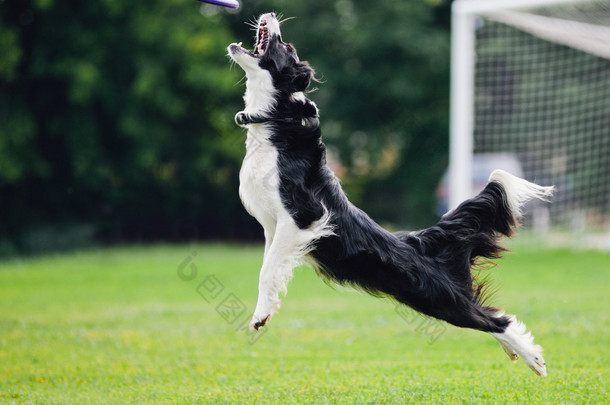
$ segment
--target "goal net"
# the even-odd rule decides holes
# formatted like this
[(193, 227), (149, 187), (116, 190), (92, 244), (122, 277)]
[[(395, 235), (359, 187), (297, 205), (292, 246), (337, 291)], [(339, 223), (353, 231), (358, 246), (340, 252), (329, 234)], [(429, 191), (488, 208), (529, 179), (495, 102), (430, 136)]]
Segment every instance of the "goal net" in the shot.
[[(452, 102), (470, 103), (470, 120), (462, 120), (463, 131), (453, 127), (457, 120), (452, 116), (452, 170), (458, 165), (465, 166), (470, 173), (462, 174), (462, 180), (452, 175), (450, 189), (464, 187), (473, 192), (472, 180), (478, 159), (497, 156), (514, 161), (525, 178), (543, 185), (555, 185), (557, 190), (552, 204), (540, 204), (532, 207), (529, 219), (535, 229), (552, 230), (545, 235), (573, 245), (576, 236), (578, 246), (610, 248), (610, 1), (540, 1), (538, 6), (519, 6), (520, 3), (537, 4), (536, 0), (527, 2), (511, 1), (502, 6), (502, 1), (457, 0), (454, 6), (454, 24), (459, 4), (469, 4), (462, 16), (472, 31), (466, 57), (473, 60), (464, 62), (461, 73), (470, 87), (461, 89), (469, 95), (452, 95)], [(454, 37), (454, 64), (457, 50)], [(454, 70), (452, 80), (460, 80)], [(452, 105), (452, 115), (460, 111)], [(457, 140), (465, 130), (470, 133)], [(477, 3), (483, 6), (479, 12), (476, 7)], [(463, 156), (457, 156), (461, 147)]]

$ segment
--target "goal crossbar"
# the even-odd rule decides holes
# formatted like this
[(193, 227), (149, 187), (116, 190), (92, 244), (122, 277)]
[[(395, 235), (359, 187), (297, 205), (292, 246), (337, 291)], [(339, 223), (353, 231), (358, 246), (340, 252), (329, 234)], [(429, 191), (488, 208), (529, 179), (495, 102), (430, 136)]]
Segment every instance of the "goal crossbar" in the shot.
[(490, 19), (502, 23), (516, 27), (524, 31), (543, 39), (587, 52), (603, 58), (610, 59), (610, 28), (608, 27), (568, 20), (524, 13), (512, 11), (506, 11), (498, 13), (492, 13), (488, 15)]
[(542, 7), (551, 5), (585, 3), (592, 1), (590, 0), (455, 0), (452, 6), (452, 13), (454, 17), (461, 14), (463, 15), (474, 14), (478, 15), (490, 13), (500, 10), (533, 9), (531, 8)]

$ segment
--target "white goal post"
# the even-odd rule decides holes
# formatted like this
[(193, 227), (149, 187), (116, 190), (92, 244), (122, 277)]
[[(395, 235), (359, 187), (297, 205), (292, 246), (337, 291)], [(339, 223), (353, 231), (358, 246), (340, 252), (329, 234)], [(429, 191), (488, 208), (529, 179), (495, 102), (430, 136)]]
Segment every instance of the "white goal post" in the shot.
[(477, 191), (473, 185), (473, 167), (477, 154), (502, 153), (514, 157), (524, 168), (525, 178), (549, 185), (550, 181), (558, 187), (560, 202), (546, 218), (551, 225), (567, 228), (592, 226), (598, 230), (610, 232), (610, 114), (610, 0), (455, 0), (452, 7), (452, 31), (449, 190), (449, 208), (454, 208)]

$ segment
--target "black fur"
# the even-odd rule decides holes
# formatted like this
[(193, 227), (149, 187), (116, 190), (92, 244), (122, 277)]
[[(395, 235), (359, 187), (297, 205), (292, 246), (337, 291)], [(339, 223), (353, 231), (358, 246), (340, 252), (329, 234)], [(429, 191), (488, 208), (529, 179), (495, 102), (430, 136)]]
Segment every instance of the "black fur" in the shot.
[[(356, 287), (378, 296), (388, 296), (425, 314), (448, 322), (457, 326), (498, 333), (504, 332), (509, 323), (508, 317), (498, 315), (498, 309), (484, 305), (484, 283), (478, 281), (470, 272), (481, 260), (498, 258), (504, 249), (497, 244), (501, 235), (509, 236), (516, 225), (516, 221), (506, 202), (506, 192), (499, 183), (491, 183), (477, 196), (461, 204), (458, 208), (444, 216), (435, 226), (418, 232), (393, 234), (383, 229), (363, 212), (348, 201), (337, 179), (326, 165), (324, 146), (319, 128), (308, 128), (295, 122), (269, 122), (273, 133), (271, 141), (278, 151), (278, 166), (280, 178), (280, 192), (283, 203), (300, 229), (304, 229), (323, 216), (326, 210), (332, 213), (330, 220), (336, 235), (319, 239), (310, 255), (317, 261), (319, 274), (337, 283)], [(295, 50), (276, 37), (271, 41), (259, 64), (270, 71), (278, 91), (276, 107), (270, 116), (300, 118), (317, 114), (316, 106), (307, 99), (303, 102), (291, 99), (292, 93), (306, 90), (314, 74), (308, 63), (298, 61)]]

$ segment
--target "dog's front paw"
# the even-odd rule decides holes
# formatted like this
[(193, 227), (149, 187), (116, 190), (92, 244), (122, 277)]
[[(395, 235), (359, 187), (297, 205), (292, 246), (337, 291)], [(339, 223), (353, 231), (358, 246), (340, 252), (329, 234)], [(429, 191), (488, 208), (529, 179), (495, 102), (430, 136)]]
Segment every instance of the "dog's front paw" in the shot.
[(259, 328), (265, 326), (270, 319), (272, 315), (267, 315), (263, 317), (258, 317), (254, 315), (250, 323), (249, 327), (251, 331), (258, 331)]
[(255, 331), (264, 326), (268, 323), (272, 316), (277, 313), (280, 307), (281, 302), (277, 295), (273, 296), (266, 295), (262, 294), (264, 295), (259, 295), (259, 300), (256, 307), (255, 311), (249, 326), (251, 331)]
[(241, 126), (239, 127), (244, 127), (246, 126), (248, 122), (247, 119), (247, 115), (245, 112), (241, 111), (236, 114), (234, 118), (236, 125)]

